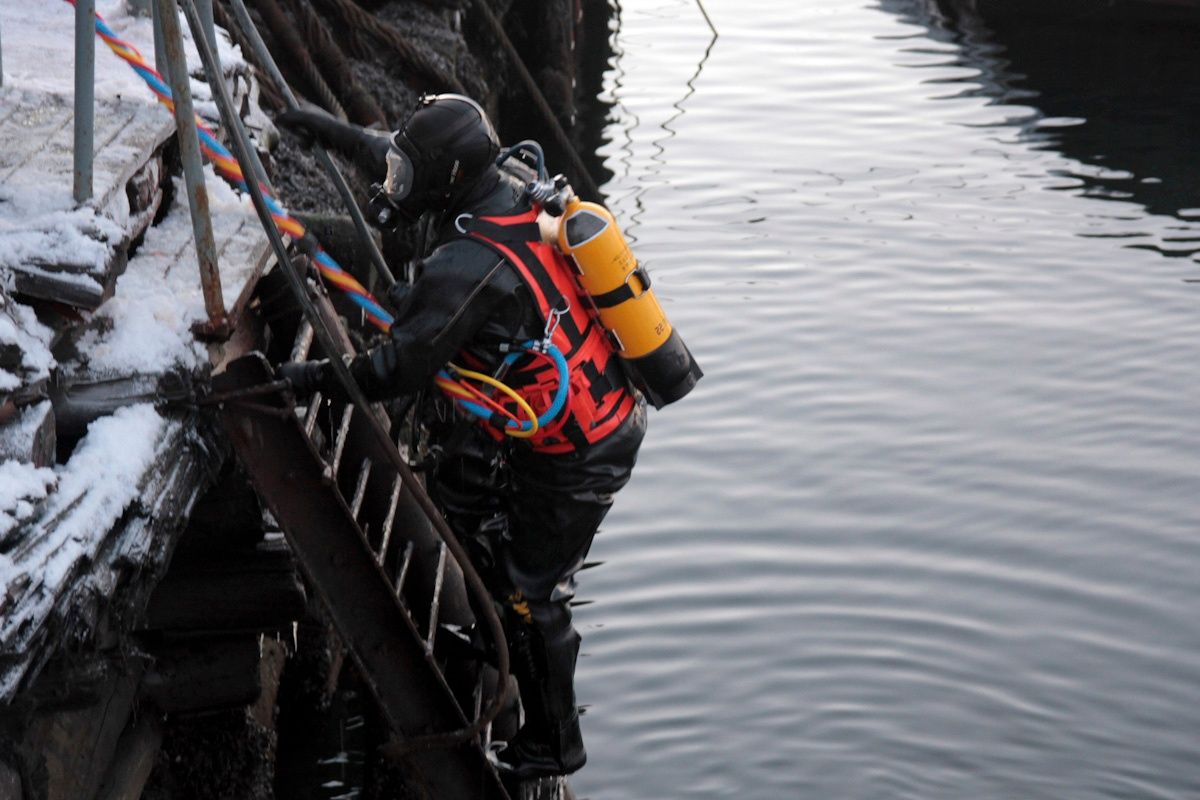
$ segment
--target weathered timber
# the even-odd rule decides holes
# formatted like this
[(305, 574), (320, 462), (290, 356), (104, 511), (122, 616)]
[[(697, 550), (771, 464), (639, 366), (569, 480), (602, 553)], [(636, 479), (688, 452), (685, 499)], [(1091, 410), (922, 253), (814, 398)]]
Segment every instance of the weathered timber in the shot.
[(250, 716), (261, 727), (268, 730), (273, 728), (282, 674), (288, 658), (287, 648), (280, 640), (263, 637), (260, 641), (259, 681), (261, 688), (260, 696), (250, 710)]
[(169, 176), (165, 170), (162, 149), (154, 153), (141, 169), (130, 178), (126, 185), (126, 194), (132, 220), (131, 231), (144, 231), (152, 222), (158, 213), (167, 194), (166, 187), (169, 181)]
[(28, 91), (12, 94), (16, 106), (0, 120), (0, 183), (14, 193), (5, 210), (11, 228), (39, 238), (39, 244), (11, 267), (16, 293), (92, 309), (105, 299), (124, 264), (124, 247), (148, 225), (153, 214), (142, 214), (130, 220), (142, 229), (125, 228), (127, 185), (145, 166), (173, 131), (169, 116), (162, 109), (135, 101), (107, 98), (97, 99), (93, 198), (83, 207), (71, 212), (80, 232), (93, 241), (89, 247), (64, 248), (61, 243), (62, 212), (46, 213), (35, 207), (24, 207), (25, 192), (68, 191), (73, 171), (72, 150), (72, 109), (70, 99), (54, 94)]
[(244, 473), (237, 469), (231, 459), (214, 485), (197, 503), (188, 521), (187, 528), (180, 538), (172, 560), (172, 569), (184, 568), (191, 563), (225, 558), (230, 554), (237, 556), (254, 551), (264, 539), (264, 520), (261, 506)]
[(8, 608), (0, 621), (0, 703), (7, 702), (34, 681), (42, 667), (55, 655), (104, 645), (97, 637), (105, 630), (130, 629), (139, 618), (154, 585), (162, 573), (195, 500), (209, 484), (226, 454), (223, 444), (204, 423), (193, 419), (164, 422), (146, 472), (136, 479), (137, 495), (110, 527), (95, 531), (95, 503), (102, 502), (84, 477), (58, 489), (39, 515), (20, 527), (7, 555), (12, 562), (10, 585), (6, 588)]
[[(2, 428), (19, 421), (25, 407), (44, 400), (52, 362), (46, 330), (37, 321), (33, 310), (13, 300), (9, 295), (3, 279), (4, 272), (0, 267), (0, 379), (0, 429), (0, 439), (5, 438)], [(4, 204), (0, 194), (0, 207)]]
[(30, 797), (42, 800), (76, 800), (95, 797), (117, 752), (122, 733), (131, 714), (141, 670), (141, 662), (134, 660), (121, 664), (109, 663), (95, 683), (95, 700), (84, 704), (34, 707), (22, 718), (0, 715), (0, 733), (15, 722), (22, 723), (20, 735), (13, 738), (19, 742), (17, 769), (30, 789)]
[[(201, 285), (190, 227), (179, 223), (178, 214), (186, 213), (178, 201), (170, 208), (174, 224), (162, 224), (147, 231), (143, 242), (124, 270), (130, 281), (151, 281), (170, 290), (187, 321), (194, 324), (205, 320), (200, 303)], [(221, 265), (221, 285), (224, 296), (236, 298), (227, 311), (234, 323), (243, 314), (259, 278), (271, 262), (268, 242), (256, 218), (243, 207), (228, 204), (211, 208), (218, 260)], [(151, 377), (131, 374), (130, 368), (122, 362), (110, 363), (104, 357), (112, 342), (119, 341), (123, 331), (114, 328), (112, 313), (102, 305), (96, 315), (85, 324), (74, 326), (54, 349), (61, 366), (55, 382), (61, 387)]]
[(0, 798), (5, 798), (5, 800), (23, 800), (24, 795), (22, 785), (21, 777), (18, 771), (4, 761), (0, 759)]
[(269, 631), (287, 628), (304, 614), (306, 597), (290, 551), (283, 542), (271, 542), (248, 552), (213, 553), (214, 559), (207, 562), (176, 563), (156, 588), (146, 611), (146, 626), (151, 629), (168, 630), (236, 630)]
[(255, 702), (261, 693), (260, 649), (257, 635), (237, 635), (197, 637), (150, 646), (148, 650), (153, 657), (153, 665), (144, 676), (141, 685), (141, 694), (160, 710), (166, 712), (185, 712), (242, 707)]
[(156, 715), (144, 713), (126, 728), (117, 745), (117, 755), (111, 766), (95, 800), (139, 800), (153, 767), (162, 742), (162, 725)]
[(84, 434), (89, 424), (122, 408), (139, 403), (179, 402), (191, 398), (193, 391), (193, 379), (189, 373), (177, 370), (160, 373), (142, 373), (102, 377), (84, 369), (72, 373), (64, 370), (57, 373), (49, 388), (57, 421), (58, 436), (65, 442), (73, 442)]
[(56, 440), (56, 421), (52, 404), (44, 401), (24, 408), (13, 407), (13, 415), (7, 419), (0, 413), (0, 461), (14, 460), (32, 464), (38, 467), (52, 466), (55, 462)]

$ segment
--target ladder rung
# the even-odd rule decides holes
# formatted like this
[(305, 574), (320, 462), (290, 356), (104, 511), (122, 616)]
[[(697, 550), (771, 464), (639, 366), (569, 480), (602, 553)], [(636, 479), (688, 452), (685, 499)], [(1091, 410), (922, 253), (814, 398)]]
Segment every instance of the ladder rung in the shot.
[(413, 542), (409, 540), (406, 544), (402, 555), (400, 568), (399, 568), (395, 584), (395, 594), (402, 599), (402, 589), (407, 576), (412, 559), (414, 548)]
[(437, 621), (440, 604), (440, 598), (444, 582), (448, 553), (448, 548), (444, 542), (440, 544), (437, 569), (430, 611), (428, 631), (425, 648), (427, 655), (432, 655), (437, 627)]
[(364, 458), (361, 463), (360, 470), (351, 504), (352, 515), (357, 519), (360, 511), (373, 465), (369, 458)]
[(329, 463), (326, 470), (326, 477), (332, 480), (337, 476), (340, 465), (340, 461), (343, 454), (354, 410), (354, 405), (349, 403), (344, 406), (340, 423), (334, 441), (334, 449)]
[(310, 397), (308, 407), (303, 425), (306, 436), (311, 440), (317, 419), (320, 408), (323, 402), (323, 397), (320, 392), (316, 392)]
[(381, 543), (377, 555), (378, 562), (382, 565), (385, 560), (397, 510), (402, 486), (402, 479), (398, 474), (394, 479), (388, 509), (383, 523)]
[(305, 360), (309, 352), (314, 336), (314, 329), (307, 319), (302, 319), (294, 344), (290, 357), (290, 361), (296, 362)]
[[(485, 690), (485, 671), (481, 669), (478, 673), (475, 686), (473, 690), (474, 713), (473, 718), (478, 719), (482, 713)], [(491, 740), (492, 724), (489, 722), (480, 733), (481, 744), (485, 752), (489, 751), (491, 744)]]

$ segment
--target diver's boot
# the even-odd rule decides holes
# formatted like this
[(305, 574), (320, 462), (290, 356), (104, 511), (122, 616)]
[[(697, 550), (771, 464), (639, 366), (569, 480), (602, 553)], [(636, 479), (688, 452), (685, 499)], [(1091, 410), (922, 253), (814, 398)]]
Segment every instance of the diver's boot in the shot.
[(569, 719), (561, 721), (548, 728), (543, 725), (525, 725), (498, 755), (501, 768), (522, 781), (542, 777), (572, 774), (584, 766), (587, 758), (581, 734), (577, 710)]
[(573, 686), (574, 671), (581, 639), (571, 624), (570, 613), (565, 603), (530, 603), (529, 623), (516, 623), (511, 633), (512, 669), (519, 683), (525, 723), (505, 748), (497, 754), (500, 767), (521, 780), (546, 776), (572, 774), (586, 763)]

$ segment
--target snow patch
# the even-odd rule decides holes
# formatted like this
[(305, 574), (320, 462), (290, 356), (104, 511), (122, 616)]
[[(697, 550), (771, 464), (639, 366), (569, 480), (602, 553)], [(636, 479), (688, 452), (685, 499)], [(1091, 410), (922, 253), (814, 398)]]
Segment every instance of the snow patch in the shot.
[(54, 332), (38, 321), (33, 310), (11, 300), (0, 292), (0, 345), (14, 345), (22, 351), (22, 367), (25, 373), (23, 380), (27, 383), (47, 378), (55, 362), (50, 350), (50, 343)]
[[(79, 554), (90, 554), (90, 546), (110, 529), (140, 492), (140, 483), (153, 465), (157, 444), (169, 423), (149, 404), (139, 404), (117, 410), (112, 415), (95, 420), (67, 463), (52, 470), (10, 460), (0, 466), (0, 509), (11, 509), (19, 503), (46, 499), (47, 489), (56, 488), (36, 522), (40, 527), (53, 525), (54, 541), (45, 541), (45, 537), (32, 537), (34, 547), (22, 557), (25, 562), (37, 551), (61, 548), (54, 561), (70, 565)], [(52, 583), (65, 572), (64, 564), (42, 572), (45, 583)], [(0, 573), (0, 585), (8, 577)]]
[[(124, 236), (123, 226), (90, 207), (74, 208), (69, 186), (23, 185), (19, 172), (0, 188), (0, 207), (6, 211), (0, 218), (0, 270), (41, 265), (75, 267), (99, 275), (103, 273), (115, 247)], [(99, 288), (99, 283), (84, 274), (75, 279)]]
[[(74, 8), (61, 0), (39, 0), (29, 3), (0, 3), (0, 29), (3, 33), (3, 51), (4, 85), (60, 93), (69, 96), (73, 95), (74, 31)], [(145, 97), (154, 102), (142, 79), (96, 36), (95, 73), (95, 92), (97, 97)], [(97, 0), (95, 8), (117, 35), (134, 46), (153, 67), (154, 61), (153, 31), (151, 18), (131, 15), (125, 0)], [(217, 28), (218, 58), (225, 67), (245, 63), (239, 48), (230, 42), (227, 32)], [(200, 74), (203, 66), (192, 44), (189, 26), (180, 15), (189, 73)]]
[[(50, 412), (50, 401), (43, 401), (18, 410), (16, 417), (0, 427), (0, 457), (26, 456), (32, 452), (41, 426)], [(5, 502), (0, 498), (0, 509)]]
[[(175, 202), (162, 222), (146, 232), (143, 244), (123, 275), (118, 279), (116, 292), (96, 312), (96, 317), (112, 320), (103, 332), (91, 331), (81, 339), (79, 349), (87, 355), (90, 370), (102, 374), (151, 374), (181, 366), (190, 370), (207, 364), (207, 349), (193, 338), (192, 325), (207, 319), (198, 269), (175, 269), (174, 248), (191, 237), (191, 221), (186, 205), (179, 200), (186, 196), (182, 178), (175, 178)], [(244, 214), (251, 204), (216, 175), (209, 164), (205, 169), (210, 208), (214, 213), (230, 208)], [(194, 265), (195, 257), (190, 250), (183, 260)], [(236, 291), (241, 287), (227, 287), (226, 291)]]
[[(32, 514), (35, 508), (35, 503), (45, 499), (57, 480), (53, 470), (13, 460), (7, 460), (0, 464), (0, 538), (5, 535), (19, 524), (25, 522)], [(4, 571), (4, 561), (0, 559), (0, 585), (5, 585), (7, 581)]]
[[(55, 470), (57, 485), (34, 524), (46, 526), (53, 536), (32, 536), (27, 539), (36, 542), (32, 551), (24, 553), (20, 561), (27, 567), (37, 564), (36, 577), (39, 584), (52, 590), (44, 593), (52, 597), (79, 559), (93, 557), (99, 543), (138, 495), (143, 477), (152, 467), (157, 444), (168, 423), (147, 403), (117, 410), (113, 415), (93, 421), (68, 463)], [(0, 584), (7, 577), (0, 573)]]

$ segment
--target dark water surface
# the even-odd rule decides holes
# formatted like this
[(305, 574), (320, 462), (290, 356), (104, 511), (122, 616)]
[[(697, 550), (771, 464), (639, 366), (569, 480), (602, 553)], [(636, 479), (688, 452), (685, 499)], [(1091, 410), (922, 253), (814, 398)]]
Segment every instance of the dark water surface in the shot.
[(611, 103), (601, 156), (614, 176), (605, 188), (676, 323), (708, 374), (690, 398), (653, 416), (641, 463), (592, 550), (605, 566), (582, 574), (584, 650), (579, 687), (591, 760), (574, 785), (593, 800), (681, 798), (948, 799), (1200, 798), (1200, 283), (1200, 180), (1200, 91), (1194, 33), (984, 24), (968, 15), (952, 20), (916, 0), (704, 0), (721, 36), (714, 42), (694, 0), (623, 0), (604, 99)]

